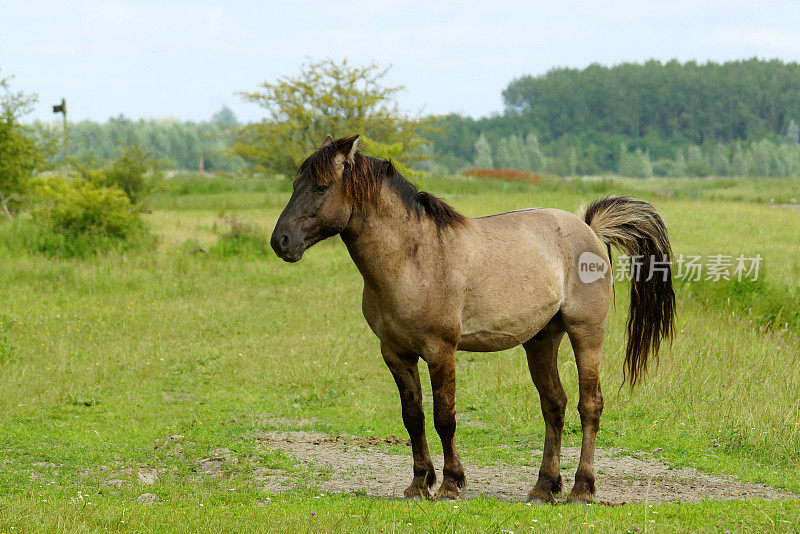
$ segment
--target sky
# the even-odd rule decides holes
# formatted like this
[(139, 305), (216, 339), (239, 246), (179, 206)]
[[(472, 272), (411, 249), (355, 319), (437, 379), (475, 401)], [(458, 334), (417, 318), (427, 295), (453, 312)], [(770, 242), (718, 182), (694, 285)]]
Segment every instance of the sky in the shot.
[(50, 107), (65, 96), (70, 120), (103, 120), (122, 114), (133, 119), (171, 117), (186, 120), (205, 120), (226, 104), (243, 121), (259, 120), (266, 114), (257, 105), (243, 101), (237, 92), (254, 90), (261, 83), (299, 74), (303, 63), (328, 58), (359, 64), (375, 63), (391, 68), (385, 82), (406, 87), (397, 97), (401, 109), (410, 115), (459, 113), (476, 117), (503, 112), (502, 90), (511, 80), (526, 74), (539, 75), (558, 67), (584, 67), (592, 63), (612, 64), (649, 59), (715, 61), (756, 57), (800, 61), (800, 5), (795, 1), (684, 0), (538, 1), (423, 1), (339, 0), (292, 2), (237, 0), (220, 1), (82, 0), (0, 0), (0, 77), (14, 76), (13, 89), (38, 94), (39, 102), (30, 119), (53, 119)]

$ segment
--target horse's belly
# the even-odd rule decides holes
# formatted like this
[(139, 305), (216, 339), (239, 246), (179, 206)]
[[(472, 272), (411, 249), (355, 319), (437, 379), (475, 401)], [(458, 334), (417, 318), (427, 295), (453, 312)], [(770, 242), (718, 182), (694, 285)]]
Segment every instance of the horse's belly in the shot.
[(514, 347), (520, 344), (518, 337), (513, 334), (508, 332), (488, 331), (477, 331), (466, 334), (462, 333), (458, 346), (458, 350), (463, 350), (475, 352), (490, 352), (506, 350)]
[(457, 349), (478, 352), (489, 352), (507, 350), (523, 343), (530, 339), (542, 329), (558, 311), (560, 303), (558, 299), (541, 299), (536, 303), (516, 303), (506, 302), (496, 308), (479, 311), (469, 310), (462, 320), (461, 337)]

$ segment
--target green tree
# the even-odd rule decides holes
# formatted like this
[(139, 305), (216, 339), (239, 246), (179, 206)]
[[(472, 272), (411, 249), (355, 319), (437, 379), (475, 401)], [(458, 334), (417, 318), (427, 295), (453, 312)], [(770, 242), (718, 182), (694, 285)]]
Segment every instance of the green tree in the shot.
[[(230, 154), (233, 143), (233, 135), (239, 126), (221, 123), (237, 119), (222, 109), (208, 121), (199, 123), (179, 121), (172, 118), (164, 118), (132, 121), (122, 117), (113, 118), (104, 123), (85, 121), (71, 123), (69, 130), (73, 157), (82, 167), (100, 167), (109, 165), (123, 154), (125, 148), (137, 145), (170, 168), (185, 169), (197, 169), (202, 154), (206, 170), (235, 171), (245, 166), (241, 159)], [(61, 123), (45, 123), (36, 121), (32, 128), (38, 141), (42, 144), (52, 139), (60, 140), (62, 129)], [(56, 151), (50, 161), (56, 164), (64, 159), (64, 151)]]
[(686, 177), (688, 174), (686, 160), (682, 150), (681, 149), (675, 159), (675, 164), (672, 171), (669, 175), (675, 177)]
[(784, 144), (779, 147), (779, 155), (780, 165), (782, 172), (781, 176), (797, 176), (800, 169), (800, 149), (798, 146)]
[(727, 176), (730, 172), (730, 162), (728, 156), (728, 150), (723, 144), (717, 144), (713, 149), (711, 156), (711, 172), (716, 176)]
[(731, 168), (731, 174), (739, 177), (748, 175), (748, 171), (746, 157), (740, 143), (735, 143), (732, 149)]
[[(567, 155), (567, 167), (569, 171), (569, 175), (573, 176), (577, 174), (578, 157), (576, 148), (574, 146), (570, 146)], [(652, 175), (652, 170), (649, 158), (645, 153), (642, 163), (646, 165), (642, 171), (644, 176), (648, 177)], [(639, 151), (637, 149), (637, 155), (641, 155)]]
[(786, 142), (796, 147), (800, 144), (800, 126), (792, 119), (788, 125), (785, 137)]
[(13, 219), (12, 212), (26, 189), (27, 182), (33, 172), (44, 163), (43, 154), (36, 142), (26, 129), (20, 122), (21, 117), (30, 112), (36, 100), (35, 96), (26, 95), (21, 92), (12, 92), (9, 86), (9, 78), (0, 78), (0, 147), (0, 208), (8, 219)]
[(283, 76), (273, 83), (265, 82), (258, 91), (241, 94), (245, 100), (258, 104), (267, 111), (267, 117), (260, 122), (247, 125), (239, 131), (233, 151), (247, 161), (266, 169), (292, 175), (308, 154), (320, 144), (328, 133), (337, 137), (359, 133), (380, 144), (389, 145), (400, 143), (402, 150), (399, 159), (406, 164), (422, 158), (424, 138), (420, 135), (417, 121), (402, 114), (399, 110), (395, 98), (401, 87), (389, 87), (383, 84), (388, 69), (381, 69), (375, 64), (358, 67), (329, 60), (304, 64), (302, 71), (297, 77)]
[(485, 136), (481, 134), (476, 141), (474, 146), (475, 154), (475, 158), (474, 163), (476, 168), (493, 168), (494, 165), (491, 146)]
[(773, 145), (768, 140), (764, 139), (751, 145), (747, 155), (747, 166), (751, 176), (760, 177), (770, 176), (774, 175), (776, 170), (775, 157), (775, 150)]
[(623, 144), (620, 148), (619, 160), (617, 172), (621, 175), (633, 177), (650, 178), (653, 174), (653, 170), (650, 158), (648, 153), (638, 148), (632, 152), (627, 150), (627, 147)]
[(705, 156), (700, 146), (695, 145), (688, 147), (687, 154), (687, 170), (690, 175), (694, 176), (703, 177), (708, 176), (711, 172), (711, 166), (708, 160)]
[(513, 156), (509, 142), (511, 138), (500, 138), (495, 142), (494, 159), (494, 165), (499, 168), (517, 168), (517, 162)]
[[(434, 158), (455, 167), (462, 161), (474, 158), (474, 142), (482, 132), (498, 150), (497, 160), (514, 152), (498, 145), (500, 139), (536, 132), (547, 160), (545, 168), (558, 173), (569, 173), (572, 147), (577, 155), (577, 173), (593, 173), (617, 170), (620, 143), (625, 143), (631, 151), (642, 150), (658, 163), (657, 174), (668, 175), (679, 172), (678, 158), (681, 151), (689, 174), (719, 174), (726, 167), (713, 146), (723, 144), (728, 152), (730, 173), (733, 162), (732, 143), (745, 143), (749, 147), (762, 139), (783, 140), (789, 145), (800, 144), (800, 63), (775, 60), (750, 59), (722, 63), (670, 62), (649, 61), (643, 64), (628, 63), (609, 67), (595, 64), (582, 69), (559, 68), (538, 76), (524, 76), (510, 82), (503, 93), (505, 110), (503, 114), (477, 119), (452, 115), (435, 118), (433, 126), (440, 130), (431, 136)], [(700, 146), (702, 158), (686, 161), (689, 146)], [(773, 168), (770, 162), (770, 172), (775, 173), (787, 166)]]
[(227, 106), (223, 105), (223, 107), (211, 117), (211, 122), (219, 125), (226, 126), (237, 126), (239, 123), (237, 118), (233, 111)]
[(510, 158), (511, 168), (523, 170), (529, 170), (530, 166), (522, 137), (513, 134), (507, 138)]
[(124, 148), (123, 153), (111, 163), (108, 167), (96, 170), (86, 168), (82, 170), (83, 177), (97, 186), (105, 186), (121, 190), (128, 198), (132, 204), (137, 203), (150, 190), (160, 178), (160, 163), (152, 154), (143, 150), (139, 145), (135, 144)]
[(536, 171), (542, 171), (545, 167), (545, 160), (539, 144), (537, 136), (531, 132), (527, 136), (525, 140), (525, 149), (528, 160), (528, 168), (525, 170)]

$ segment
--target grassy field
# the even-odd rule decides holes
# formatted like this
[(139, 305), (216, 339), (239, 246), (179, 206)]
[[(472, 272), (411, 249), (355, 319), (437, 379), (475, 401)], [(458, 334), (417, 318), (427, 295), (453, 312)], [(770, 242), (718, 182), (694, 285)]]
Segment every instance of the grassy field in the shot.
[[(316, 485), (331, 473), (298, 464), (291, 454), (263, 446), (257, 438), (264, 431), (296, 429), (361, 437), (405, 436), (396, 388), (360, 311), (361, 279), (338, 238), (320, 243), (297, 265), (287, 265), (259, 246), (219, 246), (231, 216), (270, 231), (288, 197), (289, 185), (278, 180), (216, 179), (200, 184), (178, 183), (148, 200), (147, 224), (158, 237), (155, 247), (76, 260), (48, 257), (0, 246), (0, 532), (51, 531), (227, 531), (260, 530), (449, 531), (472, 529), (496, 531), (800, 531), (800, 500), (751, 501), (536, 507), (485, 498), (458, 503), (415, 503), (350, 494), (321, 493)], [(632, 392), (620, 387), (627, 288), (619, 284), (605, 347), (603, 374), (605, 405), (598, 445), (628, 452), (648, 451), (675, 468), (688, 467), (800, 492), (800, 210), (770, 204), (790, 204), (800, 190), (797, 180), (703, 182), (698, 180), (545, 182), (537, 185), (449, 177), (426, 179), (423, 185), (472, 217), (538, 205), (571, 210), (602, 193), (623, 192), (651, 200), (667, 220), (676, 254), (761, 254), (764, 260), (759, 284), (679, 283), (677, 337), (645, 384)], [(457, 404), (462, 423), (457, 433), (462, 459), (472, 465), (538, 466), (544, 430), (538, 403), (521, 348), (496, 354), (459, 353)], [(576, 373), (569, 344), (564, 343), (558, 360), (569, 401), (564, 439), (566, 447), (580, 444)], [(295, 482), (295, 489), (283, 494), (263, 488), (254, 474), (279, 469)], [(210, 476), (203, 473), (202, 460), (224, 451), (224, 467)], [(428, 416), (429, 438), (433, 452), (442, 452)], [(408, 455), (407, 447), (386, 445), (386, 453)], [(138, 496), (153, 493), (156, 504), (139, 504)], [(180, 449), (163, 444), (179, 434)], [(156, 481), (141, 476), (156, 469)]]

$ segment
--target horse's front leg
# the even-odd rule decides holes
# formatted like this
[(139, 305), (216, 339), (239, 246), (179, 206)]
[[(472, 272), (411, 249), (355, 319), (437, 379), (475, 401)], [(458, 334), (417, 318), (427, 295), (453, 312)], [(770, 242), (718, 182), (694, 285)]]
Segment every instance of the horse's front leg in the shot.
[(458, 489), (465, 485), (465, 475), (456, 450), (455, 439), (456, 421), (455, 398), (455, 346), (443, 346), (425, 355), (429, 368), (433, 394), (434, 414), (434, 424), (443, 446), (444, 459), (443, 480), (435, 495), (436, 499), (460, 499)]
[(436, 479), (435, 469), (431, 460), (425, 434), (425, 418), (422, 403), (421, 385), (418, 370), (418, 356), (402, 357), (382, 344), (381, 349), (383, 357), (397, 384), (401, 400), (403, 423), (409, 434), (411, 442), (413, 455), (413, 470), (414, 476), (411, 484), (404, 492), (405, 498), (430, 498), (429, 488), (435, 483)]

